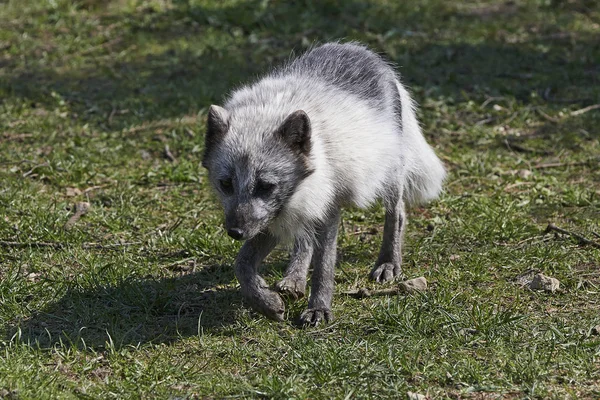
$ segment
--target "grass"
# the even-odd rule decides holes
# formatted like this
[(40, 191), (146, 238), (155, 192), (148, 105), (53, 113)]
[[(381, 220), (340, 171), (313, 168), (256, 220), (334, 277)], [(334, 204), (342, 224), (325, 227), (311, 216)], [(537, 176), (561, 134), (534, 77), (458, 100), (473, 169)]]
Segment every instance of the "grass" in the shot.
[[(600, 6), (592, 0), (471, 1), (262, 1), (11, 0), (0, 2), (0, 240), (25, 244), (0, 246), (0, 398), (337, 398), (404, 398), (410, 390), (434, 398), (600, 398), (600, 296), (600, 250), (561, 233), (543, 233), (549, 222), (600, 243), (600, 109), (584, 109), (600, 102)], [(377, 255), (383, 218), (383, 208), (344, 211), (334, 305), (337, 320), (331, 326), (302, 330), (290, 323), (273, 323), (244, 307), (231, 266), (239, 246), (223, 234), (220, 212), (199, 165), (207, 106), (221, 101), (227, 91), (315, 42), (339, 39), (364, 41), (396, 63), (421, 106), (419, 115), (428, 138), (451, 171), (443, 198), (425, 207), (410, 210), (403, 269), (408, 277), (426, 276), (432, 289), (420, 295), (354, 299), (341, 293), (358, 287), (376, 287), (365, 279)], [(534, 292), (518, 284), (535, 270), (560, 279), (561, 291), (554, 293)], [(283, 249), (268, 258), (263, 274), (270, 283), (280, 277), (287, 258)], [(89, 201), (91, 210), (70, 229), (64, 228), (76, 202)], [(290, 322), (306, 305), (306, 300), (287, 304)], [(35, 246), (40, 242), (60, 244), (53, 247)], [(173, 157), (164, 157), (167, 145)]]

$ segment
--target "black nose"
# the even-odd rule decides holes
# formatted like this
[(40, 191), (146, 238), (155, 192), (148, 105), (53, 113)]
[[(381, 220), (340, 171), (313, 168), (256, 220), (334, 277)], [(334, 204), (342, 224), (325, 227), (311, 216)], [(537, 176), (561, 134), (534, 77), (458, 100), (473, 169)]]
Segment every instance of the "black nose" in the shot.
[(238, 228), (229, 228), (227, 232), (229, 236), (237, 240), (239, 240), (243, 238), (244, 234), (243, 230)]

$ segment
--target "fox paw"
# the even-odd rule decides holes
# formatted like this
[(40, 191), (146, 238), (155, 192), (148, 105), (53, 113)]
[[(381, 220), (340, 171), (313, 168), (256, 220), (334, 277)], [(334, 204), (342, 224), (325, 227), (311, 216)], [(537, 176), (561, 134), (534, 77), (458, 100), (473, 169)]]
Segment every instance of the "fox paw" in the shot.
[(306, 285), (306, 281), (301, 280), (290, 277), (285, 277), (276, 284), (276, 288), (281, 294), (286, 295), (291, 297), (295, 300), (299, 299), (305, 296)]
[(300, 316), (299, 321), (301, 326), (317, 326), (321, 323), (329, 323), (334, 320), (333, 313), (328, 309), (309, 308), (303, 312)]
[(261, 288), (256, 291), (248, 291), (243, 293), (244, 297), (254, 310), (259, 312), (268, 318), (280, 322), (284, 321), (285, 305), (280, 295), (276, 292), (267, 288)]
[(402, 270), (400, 266), (392, 263), (384, 263), (377, 266), (371, 271), (370, 275), (370, 279), (371, 279), (379, 283), (383, 283), (394, 279), (402, 274)]

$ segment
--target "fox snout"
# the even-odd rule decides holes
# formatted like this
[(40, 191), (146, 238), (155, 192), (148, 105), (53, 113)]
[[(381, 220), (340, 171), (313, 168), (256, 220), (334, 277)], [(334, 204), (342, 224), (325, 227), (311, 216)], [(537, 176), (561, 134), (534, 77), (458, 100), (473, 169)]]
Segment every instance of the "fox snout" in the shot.
[(243, 240), (245, 232), (241, 229), (236, 227), (237, 228), (231, 228), (227, 229), (227, 234), (231, 237), (236, 240)]
[(262, 215), (257, 215), (256, 209), (247, 204), (241, 204), (229, 212), (226, 212), (225, 217), (225, 227), (228, 235), (236, 240), (246, 240), (250, 239), (259, 233), (263, 229), (265, 224), (268, 219)]
[(228, 235), (236, 240), (244, 240), (248, 238), (247, 235), (248, 230), (245, 225), (245, 221), (241, 218), (237, 218), (237, 216), (233, 215), (226, 215), (225, 223), (225, 227)]
[(226, 223), (226, 227), (227, 233), (230, 237), (236, 240), (247, 240), (252, 238), (260, 232), (260, 228), (258, 226), (245, 224), (240, 224), (230, 225)]

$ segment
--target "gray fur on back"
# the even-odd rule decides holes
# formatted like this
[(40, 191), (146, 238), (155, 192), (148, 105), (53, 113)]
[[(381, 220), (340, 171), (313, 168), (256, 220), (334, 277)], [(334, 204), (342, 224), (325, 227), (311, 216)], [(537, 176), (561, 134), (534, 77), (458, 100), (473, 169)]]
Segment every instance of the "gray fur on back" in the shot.
[(391, 65), (381, 57), (364, 46), (357, 43), (328, 43), (312, 49), (279, 69), (274, 74), (287, 75), (307, 76), (313, 79), (321, 79), (325, 82), (367, 100), (375, 107), (384, 107), (389, 99), (394, 99), (394, 110), (398, 117), (398, 122), (401, 126), (401, 106), (399, 94), (395, 83), (398, 77)]
[(329, 43), (313, 49), (281, 68), (277, 73), (283, 75), (288, 74), (309, 76), (313, 78), (320, 78), (329, 83), (363, 98), (379, 103), (385, 98), (388, 93), (397, 91), (394, 82), (396, 75), (390, 66), (380, 57), (363, 46), (352, 43), (343, 44), (335, 43)]

